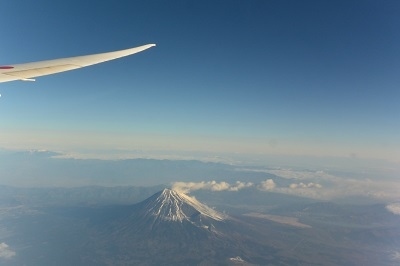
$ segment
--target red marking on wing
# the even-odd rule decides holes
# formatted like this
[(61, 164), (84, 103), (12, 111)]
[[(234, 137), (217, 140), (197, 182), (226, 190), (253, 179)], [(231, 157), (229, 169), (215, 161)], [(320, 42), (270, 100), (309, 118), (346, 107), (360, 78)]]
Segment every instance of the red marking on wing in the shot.
[(0, 66), (0, 69), (12, 69), (15, 67), (9, 66)]

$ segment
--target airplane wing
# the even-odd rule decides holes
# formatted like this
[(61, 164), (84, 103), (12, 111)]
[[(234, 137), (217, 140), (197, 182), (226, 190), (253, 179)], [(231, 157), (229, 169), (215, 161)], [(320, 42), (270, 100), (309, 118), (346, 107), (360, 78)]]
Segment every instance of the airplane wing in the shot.
[(97, 54), (82, 56), (35, 62), (30, 63), (0, 66), (0, 82), (5, 82), (17, 80), (30, 81), (34, 81), (33, 77), (37, 77), (62, 72), (80, 68), (96, 64), (115, 59), (131, 55), (146, 50), (156, 45), (154, 44), (148, 44), (143, 46), (117, 51)]

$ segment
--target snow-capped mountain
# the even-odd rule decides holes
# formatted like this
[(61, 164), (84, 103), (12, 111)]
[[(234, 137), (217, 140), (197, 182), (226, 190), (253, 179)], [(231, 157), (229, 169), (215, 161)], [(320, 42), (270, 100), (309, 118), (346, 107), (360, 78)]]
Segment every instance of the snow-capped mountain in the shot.
[(140, 204), (144, 208), (146, 216), (151, 216), (161, 220), (183, 222), (184, 220), (188, 221), (192, 221), (200, 216), (204, 216), (216, 221), (223, 221), (226, 217), (226, 216), (201, 203), (193, 197), (187, 195), (170, 189), (164, 189), (164, 190), (155, 194)]
[[(229, 265), (242, 265), (248, 259), (248, 255), (253, 248), (264, 251), (263, 246), (256, 242), (252, 241), (251, 237), (247, 235), (244, 224), (203, 204), (191, 196), (169, 189), (165, 189), (137, 204), (129, 206), (116, 206), (107, 211), (102, 212), (96, 221), (103, 221), (96, 228), (87, 244), (90, 250), (99, 250), (98, 256), (116, 261), (120, 261), (122, 265), (214, 265), (218, 264)], [(243, 258), (243, 261), (229, 259), (238, 257)]]
[(130, 215), (124, 220), (124, 228), (130, 228), (131, 231), (135, 230), (143, 233), (159, 235), (192, 235), (196, 232), (194, 235), (208, 237), (210, 233), (217, 234), (216, 225), (223, 224), (228, 217), (201, 203), (193, 197), (187, 195), (170, 189), (164, 189), (145, 200), (135, 205), (131, 211)]

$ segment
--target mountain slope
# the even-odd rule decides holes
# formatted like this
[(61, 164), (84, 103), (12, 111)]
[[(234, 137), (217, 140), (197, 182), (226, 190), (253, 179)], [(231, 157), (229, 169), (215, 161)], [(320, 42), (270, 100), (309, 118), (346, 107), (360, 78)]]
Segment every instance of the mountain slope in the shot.
[(164, 189), (145, 200), (135, 205), (130, 209), (128, 214), (122, 219), (115, 221), (114, 226), (114, 231), (123, 236), (128, 235), (133, 235), (139, 239), (148, 239), (150, 238), (167, 240), (170, 239), (174, 242), (191, 241), (197, 241), (200, 239), (207, 239), (222, 235), (218, 228), (222, 227), (229, 218), (225, 215), (218, 212), (187, 195), (168, 189)]
[[(223, 214), (218, 212), (193, 198), (187, 195), (168, 189), (164, 189), (138, 204), (119, 210), (119, 213), (126, 212), (122, 214), (116, 215), (114, 220), (107, 220), (100, 229), (96, 229), (92, 238), (97, 240), (88, 243), (89, 250), (95, 250), (102, 253), (92, 254), (86, 256), (91, 258), (98, 257), (104, 261), (104, 257), (111, 260), (115, 265), (195, 265), (203, 263), (207, 265), (213, 265), (223, 262), (230, 265), (234, 263), (228, 259), (239, 256), (246, 259), (247, 253), (242, 240), (248, 238), (237, 233), (240, 229), (234, 220)], [(87, 261), (88, 264), (96, 264), (97, 261)], [(263, 248), (253, 242), (252, 246), (257, 245), (259, 250)]]
[(164, 189), (164, 190), (155, 194), (146, 200), (141, 203), (140, 205), (146, 213), (144, 215), (148, 216), (148, 215), (156, 217), (159, 219), (167, 221), (177, 221), (181, 222), (185, 220), (191, 221), (190, 220), (198, 215), (210, 218), (216, 221), (221, 221), (225, 219), (224, 215), (216, 211), (201, 203), (194, 198), (182, 193), (177, 192), (169, 189)]

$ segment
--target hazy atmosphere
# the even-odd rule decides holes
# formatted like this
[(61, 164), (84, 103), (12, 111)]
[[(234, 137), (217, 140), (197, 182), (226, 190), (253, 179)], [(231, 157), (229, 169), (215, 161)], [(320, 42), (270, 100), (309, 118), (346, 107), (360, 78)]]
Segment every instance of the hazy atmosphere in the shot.
[[(0, 66), (114, 51), (153, 43), (158, 46), (134, 55), (82, 69), (37, 78), (35, 82), (16, 81), (0, 83), (0, 264), (21, 265), (35, 256), (32, 265), (59, 264), (63, 256), (71, 258), (63, 265), (121, 265), (127, 264), (159, 265), (163, 260), (151, 253), (160, 250), (166, 254), (165, 263), (170, 265), (225, 264), (229, 265), (302, 264), (351, 265), (381, 262), (385, 265), (395, 265), (400, 259), (400, 230), (397, 224), (400, 220), (400, 52), (400, 1), (333, 1), (257, 1), (86, 1), (14, 0), (3, 2), (0, 11)], [(174, 252), (175, 242), (168, 246), (158, 246), (170, 232), (189, 233), (201, 240), (195, 250), (188, 246), (186, 261)], [(157, 204), (160, 200), (167, 206), (191, 206), (166, 218), (149, 216), (147, 207), (164, 212)], [(118, 252), (109, 255), (111, 242), (122, 255), (136, 242), (144, 244), (124, 262)], [(57, 243), (65, 237), (65, 244), (77, 242), (77, 250), (54, 245), (54, 255), (48, 257), (47, 243)], [(188, 216), (188, 228), (161, 222), (180, 220)], [(53, 242), (51, 234), (41, 234), (53, 225), (54, 229), (63, 228)], [(35, 227), (26, 221), (48, 221), (50, 227)], [(156, 219), (158, 228), (147, 231), (151, 219)], [(147, 235), (137, 235), (133, 228), (142, 226)], [(242, 224), (230, 221), (225, 215), (236, 217)], [(195, 220), (192, 213), (201, 213), (203, 220)], [(218, 225), (224, 219), (229, 220), (223, 227)], [(235, 228), (256, 228), (260, 235), (248, 229)], [(205, 236), (199, 228), (209, 228)], [(324, 244), (318, 254), (312, 251)], [(121, 206), (112, 210), (106, 206)], [(180, 241), (177, 247), (187, 246)]]

